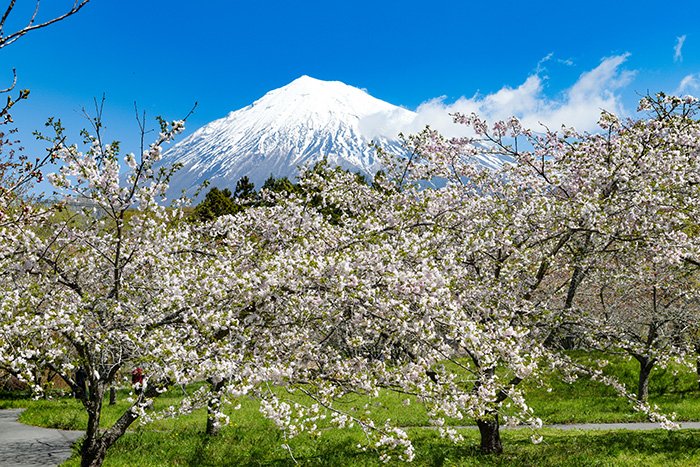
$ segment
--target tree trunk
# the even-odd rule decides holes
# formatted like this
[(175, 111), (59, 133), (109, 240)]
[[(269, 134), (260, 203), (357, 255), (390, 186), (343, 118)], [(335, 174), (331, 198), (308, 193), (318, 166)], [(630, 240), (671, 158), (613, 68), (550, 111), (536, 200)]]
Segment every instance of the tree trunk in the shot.
[(106, 454), (107, 447), (100, 436), (99, 428), (100, 424), (102, 403), (104, 394), (102, 385), (98, 382), (90, 385), (86, 399), (84, 403), (88, 414), (88, 421), (85, 438), (83, 441), (81, 453), (81, 467), (98, 467), (102, 465)]
[(154, 387), (149, 388), (146, 394), (141, 395), (131, 408), (127, 410), (122, 415), (110, 428), (100, 433), (99, 427), (105, 389), (102, 383), (94, 381), (89, 390), (90, 398), (84, 403), (88, 414), (88, 424), (81, 451), (81, 467), (101, 467), (103, 463), (109, 448), (126, 432), (128, 428), (139, 416), (136, 410), (132, 410), (135, 405), (143, 402), (144, 397), (155, 397), (159, 391)]
[(696, 360), (696, 373), (698, 380), (698, 390), (700, 390), (700, 342), (696, 342), (695, 344)]
[(218, 435), (220, 431), (220, 425), (216, 423), (216, 415), (220, 409), (221, 403), (221, 399), (217, 392), (223, 387), (225, 381), (223, 380), (215, 383), (210, 380), (212, 391), (216, 394), (212, 394), (207, 407), (207, 421), (205, 433), (210, 436)]
[(639, 355), (635, 355), (635, 357), (638, 361), (640, 365), (640, 369), (638, 385), (637, 400), (642, 401), (646, 401), (648, 397), (648, 389), (650, 374), (652, 370), (655, 363), (656, 359), (652, 359), (648, 357)]
[(117, 394), (116, 388), (113, 386), (110, 387), (109, 405), (114, 405), (116, 404)]
[(217, 396), (213, 396), (210, 400), (208, 404), (207, 411), (207, 422), (206, 427), (205, 434), (209, 436), (215, 436), (219, 434), (220, 430), (220, 426), (216, 423), (216, 419), (215, 415), (217, 412), (220, 405), (220, 398)]
[[(570, 279), (564, 306), (564, 316), (572, 309), (578, 289), (588, 271), (578, 264), (574, 269), (574, 270)], [(563, 327), (565, 333), (561, 341), (561, 345), (564, 350), (573, 350), (576, 346), (576, 338), (575, 338), (573, 326), (569, 325)], [(580, 253), (582, 258), (591, 248), (592, 233), (589, 232), (585, 237), (584, 243), (580, 248), (579, 255)]]
[(103, 439), (98, 438), (93, 440), (89, 445), (86, 440), (84, 441), (81, 455), (81, 467), (101, 467), (106, 456), (107, 446)]
[(115, 424), (100, 435), (95, 427), (99, 426), (99, 411), (97, 416), (94, 416), (92, 412), (89, 413), (88, 428), (81, 452), (81, 467), (101, 467), (104, 461), (108, 449), (125, 433), (128, 428), (138, 417), (135, 411), (129, 409), (119, 418)]
[(482, 453), (489, 454), (501, 454), (503, 450), (501, 441), (499, 427), (500, 429), (498, 414), (493, 414), (492, 417), (476, 420), (481, 436), (481, 441), (480, 446)]

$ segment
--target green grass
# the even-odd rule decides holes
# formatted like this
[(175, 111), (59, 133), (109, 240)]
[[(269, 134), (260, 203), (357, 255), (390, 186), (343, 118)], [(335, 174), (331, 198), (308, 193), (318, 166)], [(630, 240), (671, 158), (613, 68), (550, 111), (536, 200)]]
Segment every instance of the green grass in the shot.
[[(566, 432), (543, 430), (544, 440), (542, 444), (533, 445), (526, 430), (503, 432), (504, 452), (501, 456), (487, 456), (479, 453), (477, 432), (464, 429), (465, 441), (458, 445), (439, 438), (435, 432), (426, 430), (413, 430), (412, 434), (416, 451), (415, 465), (424, 466), (676, 466), (700, 465), (700, 431), (666, 432), (659, 430), (651, 432)], [(295, 464), (288, 452), (280, 446), (284, 441), (280, 433), (268, 424), (262, 424), (233, 426), (214, 439), (206, 438), (200, 430), (186, 429), (167, 432), (139, 431), (125, 435), (110, 451), (105, 465), (114, 467), (219, 466), (285, 466)], [(355, 447), (363, 438), (357, 431), (328, 431), (317, 439), (298, 437), (289, 442), (295, 459), (300, 465), (317, 466), (375, 466), (383, 465), (374, 451), (363, 452)], [(80, 464), (75, 457), (63, 465), (72, 467)], [(401, 464), (393, 461), (390, 465)]]
[[(600, 383), (583, 378), (571, 384), (563, 382), (561, 378), (554, 376), (545, 383), (552, 391), (533, 386), (525, 386), (528, 402), (538, 416), (546, 423), (601, 423), (646, 421), (643, 414), (633, 411), (630, 403), (617, 395), (614, 390)], [(658, 405), (664, 414), (676, 413), (678, 421), (700, 421), (700, 392), (698, 388), (697, 375), (686, 367), (672, 365), (667, 369), (656, 368), (652, 371), (649, 388), (649, 403)], [(613, 375), (626, 385), (629, 390), (636, 392), (638, 372), (638, 363), (632, 359), (613, 359), (605, 369), (606, 373)], [(594, 360), (601, 355), (579, 353), (576, 357), (580, 360)]]
[[(544, 443), (532, 445), (529, 429), (503, 431), (504, 454), (500, 456), (484, 456), (478, 452), (478, 431), (462, 430), (466, 440), (458, 446), (440, 438), (434, 430), (410, 428), (416, 451), (416, 465), (512, 465), (516, 466), (649, 465), (700, 465), (700, 431), (667, 432), (660, 430), (649, 432), (567, 432), (543, 429)], [(289, 452), (282, 448), (285, 436), (259, 414), (257, 401), (242, 397), (240, 410), (229, 410), (232, 422), (217, 438), (203, 436), (205, 412), (201, 410), (183, 417), (158, 421), (144, 426), (136, 425), (109, 451), (106, 466), (166, 466), (293, 465)], [(546, 423), (569, 423), (643, 421), (643, 416), (636, 414), (628, 403), (602, 384), (584, 380), (569, 385), (553, 374), (544, 387), (525, 387), (529, 403)], [(288, 441), (296, 460), (303, 465), (345, 465), (349, 466), (380, 465), (377, 453), (358, 449), (364, 438), (361, 431), (329, 429), (316, 438), (303, 435)], [(676, 412), (679, 420), (700, 420), (700, 397), (695, 374), (686, 368), (673, 368), (668, 370), (654, 370), (650, 386), (650, 401), (668, 412)], [(82, 430), (87, 422), (80, 403), (67, 397), (50, 400), (32, 400), (8, 394), (0, 394), (0, 408), (25, 407), (20, 421), (34, 425)], [(401, 426), (411, 427), (427, 425), (427, 413), (419, 404), (403, 405), (404, 395), (386, 392), (376, 399), (354, 396), (342, 401), (346, 409), (361, 415), (368, 403), (376, 421), (381, 423), (388, 417)], [(617, 358), (606, 370), (633, 388), (636, 384), (637, 363)], [(127, 408), (126, 393), (120, 392), (118, 405), (104, 407), (103, 425), (110, 425)], [(156, 403), (159, 408), (177, 403), (181, 394), (178, 389), (162, 395)], [(75, 466), (79, 464), (75, 456), (64, 465)], [(597, 357), (579, 353), (578, 359), (589, 359)], [(290, 396), (296, 400), (304, 400), (298, 393)], [(454, 423), (469, 424), (469, 420)]]

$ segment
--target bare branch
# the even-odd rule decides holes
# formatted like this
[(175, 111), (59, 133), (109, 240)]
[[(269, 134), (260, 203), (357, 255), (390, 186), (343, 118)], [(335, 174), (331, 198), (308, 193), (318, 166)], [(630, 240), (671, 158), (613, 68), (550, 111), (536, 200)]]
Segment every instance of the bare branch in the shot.
[(13, 43), (21, 37), (32, 31), (43, 28), (60, 21), (68, 17), (73, 15), (82, 9), (91, 0), (76, 0), (71, 8), (63, 14), (46, 21), (35, 24), (36, 19), (39, 11), (40, 0), (36, 0), (36, 5), (32, 15), (27, 25), (23, 28), (6, 35), (4, 33), (4, 26), (15, 5), (16, 0), (11, 0), (0, 21), (0, 49)]
[(7, 88), (0, 90), (0, 93), (6, 93), (11, 91), (15, 88), (17, 81), (17, 75), (16, 70), (14, 67), (12, 70), (13, 76), (13, 80), (11, 85)]

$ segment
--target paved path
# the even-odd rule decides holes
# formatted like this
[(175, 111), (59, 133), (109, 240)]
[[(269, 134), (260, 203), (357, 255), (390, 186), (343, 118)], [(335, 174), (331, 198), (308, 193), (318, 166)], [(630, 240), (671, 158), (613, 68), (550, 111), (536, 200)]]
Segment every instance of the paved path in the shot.
[[(631, 423), (603, 423), (599, 424), (595, 423), (573, 424), (567, 424), (545, 425), (545, 428), (548, 428), (564, 430), (628, 430), (639, 431), (661, 429), (660, 424), (647, 422), (633, 422)], [(678, 422), (681, 429), (700, 429), (700, 422)]]
[[(596, 431), (609, 430), (620, 430), (643, 431), (662, 429), (659, 423), (643, 422), (631, 422), (627, 423), (591, 423), (569, 424), (553, 424), (545, 425), (542, 427), (546, 429), (567, 430), (592, 430)], [(681, 429), (700, 429), (700, 422), (678, 422)], [(501, 429), (507, 430), (512, 429), (528, 429), (530, 426), (518, 426), (510, 427), (505, 425), (501, 425)], [(477, 429), (476, 425), (469, 425), (465, 426), (450, 426), (450, 428), (459, 429)], [(410, 426), (404, 426), (403, 428), (408, 428), (415, 429), (420, 428), (437, 429), (437, 427), (430, 426), (426, 427)]]
[(83, 432), (50, 429), (35, 427), (20, 423), (16, 420), (23, 409), (12, 409), (8, 410), (0, 410), (0, 467), (54, 467), (68, 459), (72, 455), (71, 445), (82, 436)]

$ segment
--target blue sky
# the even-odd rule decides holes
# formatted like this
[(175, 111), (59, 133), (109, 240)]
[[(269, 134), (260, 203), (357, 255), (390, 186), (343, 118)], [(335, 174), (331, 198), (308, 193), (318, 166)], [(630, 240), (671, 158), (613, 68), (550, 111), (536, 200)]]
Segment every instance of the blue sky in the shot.
[[(32, 89), (31, 99), (17, 107), (14, 119), (23, 130), (37, 129), (51, 115), (62, 118), (74, 135), (84, 124), (79, 111), (104, 93), (107, 98), (105, 116), (109, 139), (123, 140), (126, 151), (134, 151), (138, 135), (133, 109), (134, 101), (152, 117), (159, 114), (171, 119), (183, 117), (196, 100), (200, 105), (188, 125), (189, 132), (246, 104), (304, 74), (327, 80), (338, 80), (363, 88), (376, 97), (411, 109), (422, 108), (425, 122), (442, 119), (451, 110), (477, 110), (491, 117), (514, 113), (531, 122), (570, 119), (565, 122), (586, 129), (601, 106), (623, 113), (632, 111), (640, 94), (659, 91), (700, 94), (700, 1), (481, 2), (429, 0), (331, 2), (327, 1), (263, 1), (93, 0), (82, 12), (58, 24), (30, 34), (0, 52), (0, 76), (10, 81), (12, 67), (17, 68), (19, 87)], [(45, 14), (73, 0), (44, 1)]]

